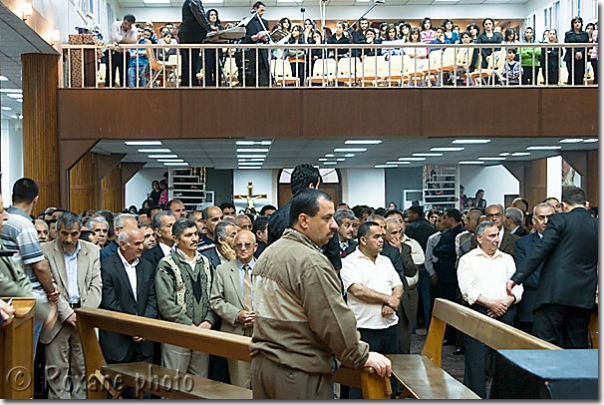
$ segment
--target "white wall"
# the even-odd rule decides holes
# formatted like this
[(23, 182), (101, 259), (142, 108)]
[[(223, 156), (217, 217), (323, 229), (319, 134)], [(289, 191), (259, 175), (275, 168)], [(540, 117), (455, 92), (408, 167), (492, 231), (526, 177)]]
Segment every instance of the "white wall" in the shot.
[(519, 182), (504, 166), (500, 165), (483, 167), (471, 165), (461, 165), (460, 170), (460, 184), (464, 186), (465, 192), (468, 197), (474, 197), (477, 190), (481, 189), (485, 190), (484, 198), (486, 199), (488, 204), (500, 204), (504, 205), (504, 194), (519, 194)]
[(347, 187), (348, 191), (347, 195), (343, 193), (343, 201), (347, 202), (350, 207), (363, 204), (375, 207), (385, 207), (385, 169), (347, 169)]
[(554, 9), (555, 0), (532, 0), (525, 4), (525, 17), (530, 18), (534, 13), (536, 23), (534, 27), (538, 36), (537, 37), (539, 40), (544, 30), (551, 28), (558, 28), (558, 34), (559, 42), (564, 42), (564, 33), (571, 29), (570, 22), (573, 17), (579, 14), (583, 19), (585, 25), (590, 22), (595, 22), (598, 18), (598, 1), (594, 0), (581, 0), (581, 11), (577, 10), (577, 0), (560, 0), (560, 12), (558, 17), (559, 25), (556, 27), (556, 23), (550, 19), (547, 25), (545, 23), (544, 10), (552, 6), (552, 14)]
[(161, 180), (163, 177), (163, 173), (166, 172), (166, 168), (149, 169), (145, 169), (143, 168), (128, 181), (125, 186), (125, 201), (126, 207), (133, 205), (140, 209), (142, 203), (148, 196), (152, 190), (152, 186), (151, 184), (153, 180)]
[(561, 199), (562, 187), (562, 156), (555, 156), (553, 157), (547, 158), (547, 164), (546, 162), (547, 170), (547, 197), (555, 197), (559, 200)]
[[(267, 199), (258, 199), (254, 200), (254, 206), (258, 212), (264, 205), (270, 204), (276, 206), (277, 206), (277, 194), (274, 189), (273, 184), (273, 170), (233, 170), (233, 195), (248, 195), (248, 182), (253, 182), (253, 194), (267, 194)], [(237, 211), (247, 208), (247, 202), (244, 200), (239, 200), (235, 199), (234, 202)]]
[(11, 201), (12, 187), (16, 180), (22, 177), (24, 172), (23, 165), (22, 138), (22, 129), (14, 130), (16, 124), (21, 129), (21, 121), (15, 120), (9, 120), (3, 119), (0, 124), (0, 148), (1, 152), (0, 163), (0, 169), (2, 173), (2, 193), (4, 205), (9, 206)]

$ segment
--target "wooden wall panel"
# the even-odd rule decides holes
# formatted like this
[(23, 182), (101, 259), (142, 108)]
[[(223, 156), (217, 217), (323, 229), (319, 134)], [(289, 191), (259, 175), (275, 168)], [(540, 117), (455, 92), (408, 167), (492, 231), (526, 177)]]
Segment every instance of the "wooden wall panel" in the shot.
[(598, 88), (564, 87), (565, 88), (541, 89), (542, 95), (541, 101), (542, 105), (541, 123), (543, 136), (562, 137), (571, 136), (589, 136), (598, 137)]
[(70, 200), (70, 210), (77, 213), (81, 213), (87, 209), (100, 209), (98, 201), (97, 159), (97, 155), (88, 151), (79, 162), (75, 164), (73, 168), (69, 170)]
[(599, 159), (599, 152), (596, 148), (596, 150), (587, 151), (587, 172), (585, 178), (587, 179), (582, 183), (586, 185), (586, 189), (587, 199), (592, 207), (599, 205)]
[(121, 212), (124, 208), (124, 186), (122, 183), (122, 169), (121, 164), (117, 164), (101, 181), (101, 209), (106, 209), (115, 212)]
[[(57, 117), (58, 61), (58, 56), (46, 54), (23, 54), (21, 58), (22, 64), (23, 104), (22, 108), (23, 120), (23, 154), (24, 176), (34, 179), (40, 188), (38, 206), (41, 211), (50, 206), (60, 206), (61, 200), (60, 196), (59, 141)], [(4, 200), (9, 202), (10, 198), (6, 196)]]
[(547, 158), (525, 162), (524, 194), (523, 197), (529, 202), (529, 206), (532, 207), (538, 203), (539, 203), (547, 198)]

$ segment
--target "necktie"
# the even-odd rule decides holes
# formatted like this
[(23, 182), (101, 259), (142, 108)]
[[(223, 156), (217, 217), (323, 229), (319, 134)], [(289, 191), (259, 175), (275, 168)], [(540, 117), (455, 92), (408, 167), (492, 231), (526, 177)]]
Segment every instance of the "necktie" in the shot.
[(347, 247), (344, 243), (340, 243), (340, 252), (341, 258), (345, 258), (347, 256), (346, 247)]
[(252, 311), (252, 305), (251, 282), (251, 277), (249, 272), (250, 266), (246, 263), (243, 267), (245, 273), (244, 276), (244, 295), (243, 300), (244, 306), (247, 311)]

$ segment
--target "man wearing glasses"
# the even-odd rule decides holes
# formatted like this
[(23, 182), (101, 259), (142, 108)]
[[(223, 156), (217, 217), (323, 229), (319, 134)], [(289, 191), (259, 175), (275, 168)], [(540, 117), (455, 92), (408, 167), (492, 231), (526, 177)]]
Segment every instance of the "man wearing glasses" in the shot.
[[(254, 256), (257, 245), (254, 234), (247, 230), (241, 230), (236, 234), (234, 245), (237, 258), (217, 267), (214, 276), (210, 299), (210, 305), (213, 311), (223, 319), (220, 331), (251, 337), (255, 316), (253, 309), (253, 287), (251, 281), (251, 272), (256, 262)], [(231, 359), (227, 359), (231, 383), (246, 388), (250, 389), (250, 363)]]
[[(503, 207), (499, 204), (490, 204), (485, 210), (486, 220), (495, 222), (499, 230), (499, 244), (498, 249), (503, 252), (509, 254), (513, 257), (515, 257), (514, 243), (519, 237), (510, 233), (503, 228), (504, 216), (504, 212)], [(473, 249), (479, 245), (476, 240), (476, 236), (473, 235), (471, 247)]]

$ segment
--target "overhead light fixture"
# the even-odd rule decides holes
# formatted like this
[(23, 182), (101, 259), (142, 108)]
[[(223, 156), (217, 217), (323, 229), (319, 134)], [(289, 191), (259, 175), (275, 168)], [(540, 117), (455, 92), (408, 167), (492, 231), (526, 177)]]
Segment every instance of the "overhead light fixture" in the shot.
[(380, 144), (383, 142), (380, 140), (349, 140), (345, 141), (345, 144), (350, 145), (375, 145)]
[(60, 31), (58, 30), (53, 30), (52, 34), (51, 35), (51, 45), (54, 45), (60, 42), (61, 38)]
[(166, 148), (160, 148), (156, 149), (138, 149), (138, 152), (141, 153), (170, 153), (171, 151), (170, 149)]
[(183, 162), (179, 163), (164, 163), (165, 166), (186, 166), (190, 165), (186, 162)]
[(0, 74), (0, 81), (8, 81), (8, 80), (5, 76), (1, 76)]
[(262, 152), (266, 153), (270, 152), (268, 148), (241, 148), (236, 150), (237, 153), (262, 153)]
[(479, 165), (484, 164), (484, 161), (461, 161), (457, 164), (464, 165)]
[(160, 141), (125, 141), (125, 144), (129, 146), (157, 146), (162, 145), (162, 142)]
[(385, 163), (388, 165), (408, 165), (412, 163), (408, 161), (407, 161), (389, 161)]
[(318, 161), (324, 162), (328, 160), (327, 158), (319, 158)]
[(16, 99), (15, 101), (20, 102), (18, 103), (23, 103), (23, 99)]
[(236, 141), (236, 145), (243, 146), (247, 146), (260, 145), (267, 146), (272, 144), (272, 141), (268, 140), (267, 141), (263, 141), (239, 140), (240, 141)]
[(6, 88), (2, 88), (4, 89), (0, 89), (0, 93), (21, 93), (24, 91), (21, 89), (16, 89)]
[(242, 167), (237, 168), (240, 170), (260, 170), (261, 168), (262, 167), (252, 166), (244, 166)]
[(343, 158), (337, 158), (336, 161), (341, 162), (345, 161), (347, 159)]
[(332, 158), (336, 156), (333, 154), (325, 154), (326, 159), (327, 158)]
[(478, 159), (482, 161), (502, 161), (507, 159), (504, 157), (479, 157)]
[(555, 150), (561, 149), (561, 146), (532, 146), (525, 148), (528, 150), (542, 151)]
[(238, 159), (238, 162), (262, 162), (266, 159), (262, 158), (252, 158), (248, 159)]
[(23, 97), (23, 95), (19, 93), (11, 93), (7, 94), (8, 97), (16, 99), (22, 99)]
[(355, 157), (355, 154), (353, 153), (348, 153), (344, 155), (344, 157), (349, 158)]
[(332, 162), (325, 162), (322, 164), (327, 165), (337, 165), (337, 162), (330, 161)]
[(265, 163), (261, 162), (241, 162), (240, 161), (239, 166), (261, 166)]
[(518, 153), (514, 153), (513, 152), (512, 157), (516, 157), (529, 156), (530, 154), (530, 152), (516, 152)]
[(421, 157), (438, 157), (443, 156), (443, 153), (413, 153), (412, 156)]
[(12, 109), (9, 107), (3, 107), (5, 106), (1, 107), (1, 109), (6, 111), (10, 111)]
[(485, 139), (460, 139), (452, 141), (452, 144), (486, 144), (491, 142), (491, 140)]
[(178, 155), (176, 154), (160, 154), (156, 155), (149, 155), (149, 158), (154, 159), (163, 159), (178, 158)]
[(184, 162), (184, 159), (159, 159), (156, 161), (165, 163), (167, 162), (170, 163), (175, 163)]
[(398, 166), (397, 165), (379, 164), (377, 165), (376, 165), (373, 167), (379, 169), (388, 168), (398, 168)]
[(170, 2), (170, 0), (144, 0), (142, 1), (146, 4), (169, 4)]
[(434, 147), (436, 148), (431, 148), (430, 151), (437, 152), (457, 152), (462, 151), (466, 148), (460, 147)]
[(581, 138), (567, 138), (569, 139), (564, 139), (559, 141), (559, 143), (567, 144), (582, 143), (583, 141), (583, 139)]
[(507, 156), (511, 154), (507, 152), (503, 152), (505, 153), (501, 153), (498, 155), (503, 156)]
[(364, 152), (368, 149), (366, 148), (338, 148), (334, 149), (335, 154), (336, 153), (357, 153)]
[(251, 155), (237, 155), (238, 158), (264, 158), (267, 156), (265, 155), (258, 154), (254, 155), (253, 154)]
[(400, 161), (405, 161), (409, 162), (414, 161), (424, 161), (427, 159), (424, 157), (401, 157), (397, 159)]
[(31, 2), (27, 1), (25, 1), (22, 5), (23, 22), (24, 20), (25, 22), (29, 16), (33, 15), (33, 7)]
[(587, 139), (583, 140), (583, 143), (594, 143), (598, 142), (598, 138), (589, 138), (591, 139)]

